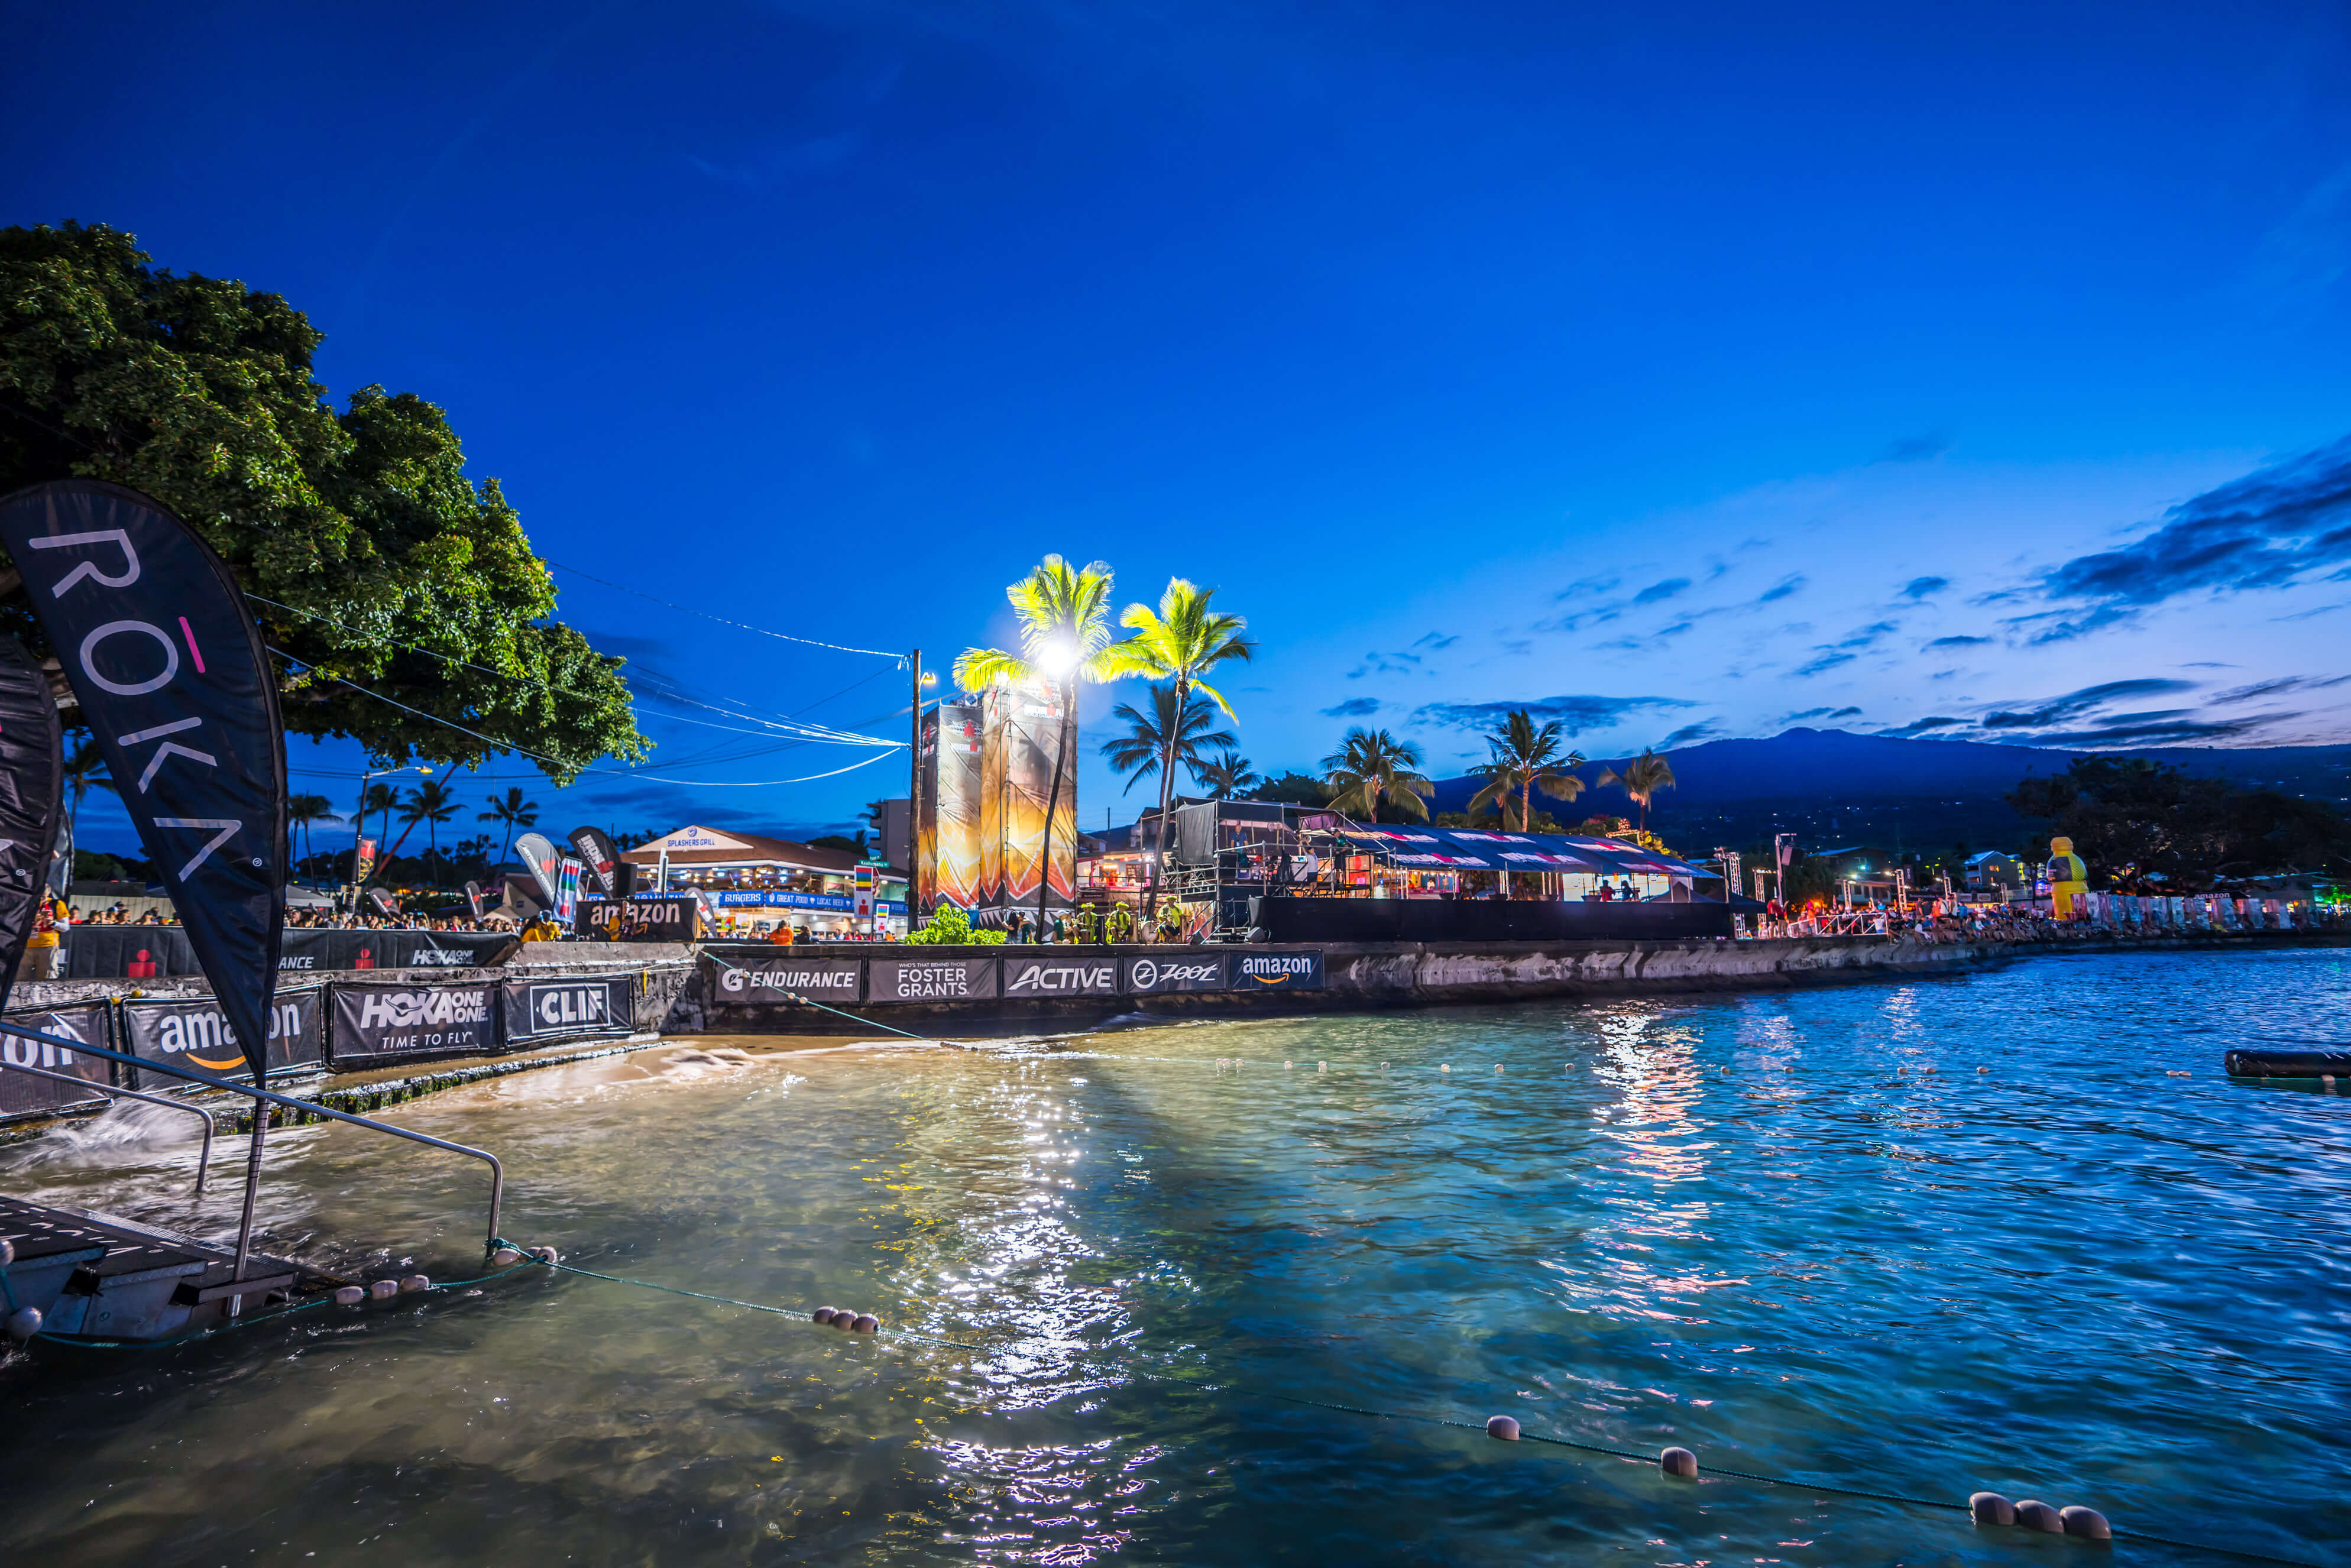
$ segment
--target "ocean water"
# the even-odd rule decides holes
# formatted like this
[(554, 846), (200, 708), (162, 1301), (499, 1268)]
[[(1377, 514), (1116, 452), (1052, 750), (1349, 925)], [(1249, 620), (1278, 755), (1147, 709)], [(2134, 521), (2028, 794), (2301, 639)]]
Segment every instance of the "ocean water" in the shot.
[[(2351, 1096), (2230, 1083), (2219, 1059), (2233, 1042), (2342, 1041), (2351, 1028), (2351, 953), (2050, 957), (1959, 978), (1792, 993), (1500, 1007), (1108, 1030), (1068, 1039), (779, 1054), (744, 1067), (664, 1066), (666, 1052), (514, 1077), (403, 1108), (400, 1121), (499, 1152), (510, 1170), (506, 1233), (590, 1269), (764, 1302), (851, 1307), (966, 1346), (849, 1335), (773, 1315), (542, 1270), (448, 1295), (307, 1312), (179, 1349), (16, 1358), (0, 1371), (0, 1545), (26, 1563), (2012, 1563), (2100, 1551), (1826, 1486), (1959, 1503), (1977, 1488), (2099, 1508), (2120, 1528), (2315, 1563), (2351, 1562)], [(364, 1271), (475, 1274), (485, 1184), (470, 1163), (329, 1126), (277, 1134), (263, 1207), (271, 1236)], [(233, 1226), (237, 1151), (201, 1207), (184, 1194), (195, 1146), (179, 1129), (132, 1118), (0, 1155), (0, 1188), (219, 1231)], [(1642, 1454), (1681, 1444), (1708, 1464), (1806, 1483), (1667, 1479), (1652, 1465), (1456, 1428), (1504, 1412), (1535, 1432)], [(2221, 1563), (2194, 1551), (2117, 1542), (2118, 1562)]]

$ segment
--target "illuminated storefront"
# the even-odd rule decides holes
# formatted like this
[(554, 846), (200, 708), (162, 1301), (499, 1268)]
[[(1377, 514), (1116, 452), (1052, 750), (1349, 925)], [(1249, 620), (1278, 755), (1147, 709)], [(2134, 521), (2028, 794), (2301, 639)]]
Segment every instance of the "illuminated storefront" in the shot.
[[(689, 826), (622, 853), (622, 860), (635, 868), (638, 888), (645, 893), (698, 891), (707, 895), (724, 934), (749, 937), (766, 936), (785, 925), (810, 940), (838, 939), (864, 934), (867, 927), (859, 921), (857, 875), (862, 862), (854, 852), (750, 833)], [(905, 875), (901, 870), (877, 867), (880, 897), (872, 904), (883, 922), (883, 935), (905, 934)]]

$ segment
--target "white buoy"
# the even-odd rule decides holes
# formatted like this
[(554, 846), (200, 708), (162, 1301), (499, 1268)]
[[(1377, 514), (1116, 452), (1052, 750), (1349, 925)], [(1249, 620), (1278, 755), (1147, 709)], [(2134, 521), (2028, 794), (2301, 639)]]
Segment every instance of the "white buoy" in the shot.
[(1318, 1061), (1318, 1071), (1326, 1071), (1328, 1065), (1327, 1061)]
[(1283, 1064), (1286, 1071), (1293, 1068), (1293, 1062), (1286, 1060)]
[(2064, 1533), (2077, 1538), (2104, 1541), (2112, 1539), (2111, 1528), (2105, 1516), (2096, 1511), (2082, 1505), (2071, 1505), (2060, 1510), (2060, 1519)]
[(337, 1290), (334, 1294), (334, 1299), (338, 1305), (350, 1306), (356, 1305), (366, 1299), (367, 1292), (363, 1288), (357, 1286), (344, 1286)]
[(523, 1256), (519, 1250), (509, 1247), (497, 1249), (492, 1255), (491, 1261), (495, 1266), (504, 1267), (513, 1265), (519, 1262)]
[(28, 1306), (18, 1309), (7, 1318), (5, 1327), (8, 1336), (19, 1343), (27, 1342), (40, 1332), (44, 1319), (40, 1310)]
[(878, 1318), (872, 1314), (857, 1314), (848, 1326), (853, 1332), (863, 1333), (876, 1333), (880, 1325)]
[(399, 1281), (399, 1289), (405, 1293), (422, 1292), (430, 1290), (431, 1284), (428, 1277), (419, 1273), (405, 1277)]
[(1494, 1071), (1499, 1074), (1504, 1071), (1502, 1064), (1497, 1063), (1494, 1067)]
[(399, 1281), (390, 1280), (381, 1280), (371, 1283), (369, 1289), (370, 1295), (375, 1300), (386, 1300), (397, 1295), (400, 1291)]
[(542, 1245), (528, 1249), (529, 1255), (536, 1257), (551, 1265), (559, 1261), (559, 1256), (556, 1249), (550, 1246)]
[(822, 1326), (830, 1326), (836, 1309), (829, 1305), (819, 1307), (810, 1317), (812, 1323)]
[(1662, 1451), (1659, 1459), (1660, 1469), (1665, 1474), (1681, 1479), (1695, 1479), (1698, 1469), (1697, 1458), (1691, 1450), (1677, 1447), (1668, 1447)]
[(0, 1268), (9, 1267), (15, 1262), (15, 1249), (12, 1241), (6, 1239), (0, 1239)]
[(2003, 1495), (1990, 1491), (1979, 1491), (1970, 1495), (1969, 1504), (1973, 1522), (1980, 1526), (2010, 1526), (2016, 1522), (2015, 1504)]
[(1486, 1429), (1489, 1437), (1507, 1441), (1519, 1441), (1520, 1437), (1520, 1425), (1516, 1419), (1506, 1415), (1497, 1415), (1489, 1418), (1486, 1425)]
[(1440, 1072), (1449, 1072), (1449, 1064), (1440, 1064)]
[(2059, 1510), (2048, 1503), (2036, 1500), (2021, 1500), (2015, 1506), (2015, 1522), (2022, 1527), (2051, 1533), (2062, 1533), (2064, 1528)]

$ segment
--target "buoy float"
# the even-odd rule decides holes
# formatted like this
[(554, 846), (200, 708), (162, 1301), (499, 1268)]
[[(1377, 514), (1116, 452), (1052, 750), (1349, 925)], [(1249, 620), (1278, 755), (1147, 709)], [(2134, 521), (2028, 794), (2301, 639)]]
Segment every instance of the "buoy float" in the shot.
[(550, 1246), (540, 1245), (528, 1249), (529, 1255), (536, 1257), (551, 1265), (559, 1261), (559, 1256), (556, 1249)]
[(848, 1327), (853, 1332), (863, 1333), (872, 1333), (878, 1332), (879, 1321), (877, 1317), (869, 1313), (862, 1313), (855, 1316)]
[(1520, 1425), (1516, 1419), (1506, 1415), (1499, 1415), (1490, 1416), (1485, 1427), (1489, 1436), (1502, 1440), (1518, 1442), (1520, 1437)]
[(1292, 1069), (1293, 1063), (1289, 1061), (1285, 1061), (1283, 1063), (1285, 1070)]
[(2060, 1520), (2065, 1534), (2079, 1538), (2095, 1540), (2111, 1540), (2112, 1534), (2108, 1521), (2099, 1511), (2081, 1505), (2071, 1505), (2060, 1510)]
[(399, 1289), (403, 1292), (412, 1293), (428, 1291), (431, 1287), (429, 1278), (420, 1273), (405, 1277), (399, 1281)]
[(1695, 1479), (1698, 1469), (1697, 1458), (1691, 1450), (1677, 1447), (1668, 1447), (1661, 1452), (1659, 1459), (1660, 1469), (1665, 1474), (1681, 1479)]
[(1449, 1064), (1440, 1064), (1440, 1072), (1449, 1072)]
[(508, 1247), (502, 1247), (493, 1253), (491, 1260), (494, 1265), (501, 1267), (509, 1266), (519, 1262), (523, 1255), (518, 1249)]
[(832, 1327), (846, 1330), (853, 1325), (855, 1314), (844, 1310), (838, 1310), (833, 1312), (830, 1321)]
[(2050, 1533), (2063, 1533), (2064, 1527), (2059, 1510), (2046, 1502), (2036, 1500), (2022, 1500), (2015, 1504), (2015, 1522), (2020, 1526)]
[(338, 1289), (334, 1293), (334, 1299), (337, 1304), (346, 1306), (357, 1305), (366, 1298), (367, 1292), (363, 1288), (357, 1286), (345, 1286)]
[(10, 1314), (6, 1321), (5, 1329), (9, 1337), (20, 1343), (27, 1342), (40, 1332), (44, 1319), (40, 1310), (29, 1306), (21, 1308)]
[(810, 1321), (814, 1325), (830, 1326), (836, 1309), (827, 1304), (817, 1309), (810, 1314)]
[(5, 1239), (0, 1239), (0, 1268), (5, 1268), (14, 1264), (16, 1256), (13, 1242)]
[(2003, 1495), (1990, 1491), (1978, 1491), (1970, 1495), (1969, 1505), (1973, 1522), (1980, 1526), (2011, 1526), (2016, 1522), (2015, 1504)]
[(397, 1295), (400, 1291), (399, 1281), (390, 1280), (381, 1280), (371, 1283), (369, 1288), (369, 1294), (375, 1300), (386, 1300)]

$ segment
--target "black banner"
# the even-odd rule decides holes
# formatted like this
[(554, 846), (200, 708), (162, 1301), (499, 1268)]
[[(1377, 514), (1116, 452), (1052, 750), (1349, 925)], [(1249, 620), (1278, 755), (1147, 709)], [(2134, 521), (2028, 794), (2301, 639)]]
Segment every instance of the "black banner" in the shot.
[(1008, 999), (1075, 995), (1109, 995), (1116, 993), (1117, 966), (1112, 957), (1035, 957), (1007, 956), (1004, 960), (1003, 995)]
[(16, 639), (0, 636), (0, 1004), (12, 988), (46, 888), (51, 849), (60, 831), (62, 758), (57, 706), (46, 674)]
[[(233, 1027), (213, 997), (126, 998), (121, 1007), (127, 1051), (141, 1058), (191, 1070), (225, 1081), (244, 1081), (251, 1076)], [(281, 990), (272, 1002), (266, 1057), (273, 1072), (318, 1067), (323, 1062), (325, 1030), (322, 989)], [(133, 1086), (153, 1091), (179, 1088), (182, 1081), (159, 1074)]]
[(560, 853), (546, 836), (534, 832), (524, 832), (514, 841), (514, 852), (525, 864), (539, 894), (539, 901), (545, 908), (552, 909), (556, 903)]
[(575, 934), (586, 939), (623, 942), (693, 943), (699, 936), (699, 904), (693, 895), (666, 895), (658, 897), (613, 900), (580, 899), (575, 917)]
[(485, 907), (484, 894), (477, 881), (468, 880), (464, 885), (470, 915), (477, 921), (483, 916)]
[(120, 486), (84, 479), (30, 486), (0, 502), (0, 538), (23, 578), (33, 611), (57, 653), (148, 856), (181, 915), (201, 966), (244, 1041), (257, 1081), (266, 1076), (262, 1045), (276, 980), (286, 872), (286, 763), (277, 685), (256, 625), (226, 566), (192, 529), (153, 500)]
[[(283, 933), (279, 969), (288, 976), (379, 969), (493, 967), (502, 963), (517, 942), (512, 934), (295, 927)], [(77, 925), (66, 937), (64, 975), (72, 978), (151, 978), (200, 973), (183, 926)]]
[(594, 880), (594, 891), (609, 900), (620, 894), (616, 867), (620, 862), (618, 848), (602, 830), (590, 825), (572, 829), (568, 841)]
[(861, 959), (798, 957), (786, 949), (763, 953), (754, 950), (731, 950), (723, 957), (708, 954), (710, 967), (706, 994), (715, 1005), (794, 1005), (790, 991), (832, 1006), (853, 1004), (860, 1000)]
[(1170, 949), (1169, 954), (1125, 957), (1121, 960), (1122, 988), (1132, 995), (1185, 991), (1220, 991), (1228, 988), (1224, 954), (1198, 949)]
[(875, 1003), (995, 998), (998, 994), (998, 960), (993, 957), (956, 957), (919, 958), (893, 956), (868, 960), (867, 1001)]
[[(10, 1120), (105, 1103), (107, 1096), (48, 1079), (5, 1070), (13, 1066), (35, 1067), (68, 1074), (99, 1086), (112, 1082), (112, 1064), (104, 1058), (86, 1056), (49, 1043), (0, 1034), (0, 1119)], [(46, 1011), (7, 1013), (7, 1021), (47, 1033), (110, 1050), (107, 1005), (94, 1001)]]
[(465, 985), (400, 986), (341, 981), (330, 988), (329, 1059), (337, 1068), (379, 1066), (408, 1060), (493, 1053), (498, 1047), (498, 1021), (495, 981)]
[(511, 975), (501, 982), (504, 1038), (508, 1048), (558, 1039), (632, 1032), (636, 981), (632, 975), (544, 977)]
[(1323, 955), (1320, 950), (1301, 952), (1242, 952), (1232, 955), (1232, 982), (1235, 988), (1247, 990), (1268, 989), (1321, 990), (1324, 985)]

